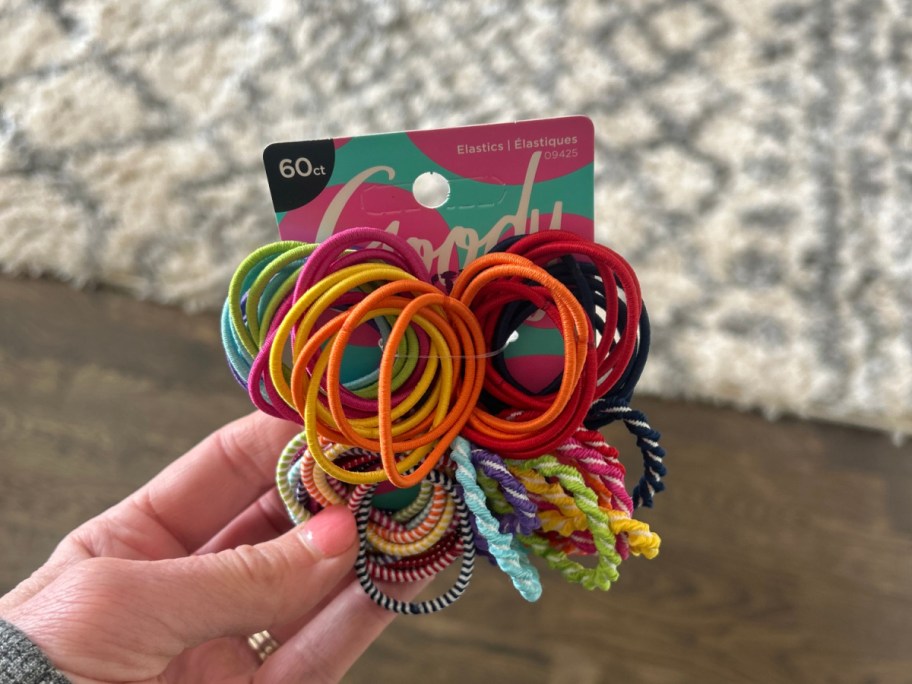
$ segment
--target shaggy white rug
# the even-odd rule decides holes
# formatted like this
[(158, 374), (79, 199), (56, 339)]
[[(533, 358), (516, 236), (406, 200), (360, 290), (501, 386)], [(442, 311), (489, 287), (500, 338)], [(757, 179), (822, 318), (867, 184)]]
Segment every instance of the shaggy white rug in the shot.
[(263, 146), (272, 141), (466, 124), (578, 113), (593, 117), (597, 132), (597, 218), (601, 239), (628, 256), (640, 274), (655, 328), (655, 346), (643, 389), (664, 396), (696, 397), (874, 425), (899, 432), (912, 431), (912, 30), (908, 1), (836, 0), (530, 1), (406, 2), (202, 0), (191, 2), (96, 0), (0, 1), (0, 263), (7, 272), (50, 273), (79, 283), (106, 282), (147, 298), (194, 307), (216, 307), (233, 266), (246, 252), (277, 234), (260, 159)]

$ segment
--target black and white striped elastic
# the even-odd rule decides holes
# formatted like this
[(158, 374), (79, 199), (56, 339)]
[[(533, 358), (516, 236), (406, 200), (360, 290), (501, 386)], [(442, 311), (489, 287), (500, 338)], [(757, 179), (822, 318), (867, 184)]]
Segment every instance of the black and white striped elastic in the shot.
[(433, 599), (416, 603), (401, 601), (386, 595), (376, 586), (371, 578), (368, 567), (368, 544), (366, 531), (371, 509), (371, 503), (376, 484), (359, 485), (354, 491), (349, 501), (350, 508), (354, 511), (359, 534), (359, 554), (355, 567), (355, 571), (362, 588), (373, 601), (385, 609), (400, 614), (410, 615), (427, 614), (437, 612), (451, 605), (462, 596), (469, 584), (474, 570), (475, 552), (474, 534), (471, 526), (468, 509), (458, 491), (452, 478), (433, 469), (427, 476), (426, 481), (443, 487), (456, 501), (456, 515), (459, 521), (459, 528), (463, 551), (461, 567), (455, 583), (448, 591)]

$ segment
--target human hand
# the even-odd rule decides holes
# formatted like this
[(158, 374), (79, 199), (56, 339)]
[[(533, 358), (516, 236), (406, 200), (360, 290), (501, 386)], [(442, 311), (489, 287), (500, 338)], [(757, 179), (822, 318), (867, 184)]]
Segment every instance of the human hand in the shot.
[[(273, 467), (277, 456), (294, 431), (294, 425), (255, 413), (219, 429), (127, 499), (67, 535), (44, 566), (0, 600), (0, 615), (26, 633), (72, 682), (178, 681), (337, 682), (393, 617), (366, 598), (351, 571), (357, 552), (357, 533), (353, 517), (343, 506), (327, 509), (293, 531), (274, 488)], [(282, 646), (262, 664), (247, 643), (247, 635), (268, 629)]]

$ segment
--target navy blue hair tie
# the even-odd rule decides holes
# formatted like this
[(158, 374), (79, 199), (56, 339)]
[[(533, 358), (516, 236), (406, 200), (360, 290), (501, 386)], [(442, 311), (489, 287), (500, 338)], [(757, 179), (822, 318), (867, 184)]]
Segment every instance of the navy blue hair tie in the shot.
[[(577, 298), (595, 330), (600, 334), (604, 334), (605, 321), (599, 314), (599, 308), (604, 309), (605, 303), (604, 293), (600, 286), (597, 269), (591, 264), (578, 261), (568, 256), (545, 267), (546, 271), (560, 281)], [(491, 344), (493, 349), (501, 349), (505, 347), (512, 333), (518, 329), (524, 322), (538, 310), (536, 306), (530, 302), (512, 302), (504, 307), (492, 337)], [(537, 391), (533, 391), (528, 388), (510, 372), (505, 356), (500, 353), (491, 359), (491, 363), (504, 380), (525, 393), (535, 395), (545, 395), (557, 391), (561, 381), (561, 374), (557, 375), (548, 385)]]
[[(653, 495), (665, 489), (662, 478), (668, 473), (663, 460), (666, 453), (659, 443), (661, 434), (653, 429), (644, 413), (630, 406), (636, 386), (645, 367), (649, 352), (651, 337), (650, 323), (645, 303), (641, 304), (636, 347), (622, 375), (606, 394), (594, 402), (584, 421), (586, 429), (599, 429), (620, 419), (635, 438), (644, 461), (644, 474), (631, 492), (634, 506), (653, 507)], [(598, 312), (606, 309), (605, 286), (595, 265), (568, 255), (546, 265), (545, 269), (567, 287), (578, 300), (598, 333), (605, 334), (605, 321)], [(511, 334), (537, 310), (530, 302), (515, 302), (505, 307), (492, 339), (493, 349), (504, 348)], [(519, 390), (533, 394), (545, 394), (555, 391), (561, 380), (560, 374), (547, 386), (537, 392), (532, 392), (510, 373), (504, 355), (500, 354), (490, 360), (503, 378)], [(626, 302), (618, 298), (617, 334), (623, 335), (626, 323)], [(525, 236), (513, 236), (498, 243), (492, 251), (506, 251)], [(488, 396), (489, 404), (497, 401)]]
[[(606, 323), (600, 312), (607, 310), (605, 288), (598, 269), (592, 262), (577, 260), (571, 254), (543, 266), (547, 271), (565, 285), (581, 304), (595, 331), (601, 335), (605, 334)], [(626, 368), (624, 373), (603, 398), (630, 397), (644, 367), (649, 347), (649, 328), (648, 317), (643, 306), (639, 322), (639, 336), (637, 347)], [(503, 349), (511, 336), (537, 309), (531, 302), (514, 302), (504, 307), (492, 338), (492, 348)], [(491, 359), (492, 364), (503, 379), (521, 391), (534, 395), (552, 394), (559, 386), (561, 379), (560, 373), (546, 386), (535, 392), (530, 390), (510, 372), (505, 355), (499, 354)], [(617, 334), (623, 335), (626, 327), (626, 305), (623, 299), (618, 298)], [(513, 236), (498, 243), (492, 251), (504, 252), (525, 236)], [(598, 422), (599, 410), (589, 412), (586, 421)]]
[[(586, 427), (592, 429), (600, 427), (597, 423), (601, 414), (599, 407), (602, 402), (607, 405), (619, 400), (629, 404), (632, 399), (635, 389), (645, 367), (649, 351), (651, 338), (650, 325), (646, 306), (644, 301), (641, 305), (641, 312), (639, 320), (639, 327), (636, 347), (624, 373), (612, 389), (605, 395), (594, 403), (586, 419)], [(625, 309), (622, 301), (621, 305), (622, 313)]]
[(630, 407), (636, 385), (642, 374), (648, 356), (651, 336), (648, 314), (644, 303), (641, 310), (637, 347), (623, 375), (615, 387), (605, 396), (595, 401), (584, 422), (587, 429), (599, 429), (618, 420), (622, 421), (628, 431), (636, 437), (636, 443), (643, 457), (644, 474), (631, 492), (634, 506), (653, 507), (653, 495), (666, 489), (662, 479), (668, 473), (663, 461), (667, 451), (658, 443), (662, 435), (651, 426), (645, 413)]

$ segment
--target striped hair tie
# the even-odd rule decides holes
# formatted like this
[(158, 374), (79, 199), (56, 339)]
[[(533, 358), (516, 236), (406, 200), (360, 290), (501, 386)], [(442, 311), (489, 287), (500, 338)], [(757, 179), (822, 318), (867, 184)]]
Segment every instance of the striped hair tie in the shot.
[(361, 484), (355, 489), (349, 502), (349, 507), (354, 512), (359, 534), (359, 552), (355, 567), (355, 572), (360, 584), (369, 598), (385, 609), (401, 614), (427, 614), (437, 612), (451, 605), (461, 597), (470, 583), (474, 569), (475, 555), (474, 536), (470, 522), (468, 509), (456, 490), (453, 479), (441, 472), (432, 470), (425, 479), (432, 484), (441, 486), (455, 498), (460, 538), (463, 549), (460, 571), (453, 586), (448, 590), (436, 598), (419, 602), (409, 602), (398, 600), (383, 593), (374, 583), (370, 575), (368, 560), (369, 544), (366, 533), (373, 494), (377, 484)]

